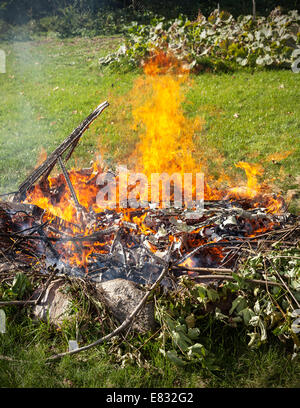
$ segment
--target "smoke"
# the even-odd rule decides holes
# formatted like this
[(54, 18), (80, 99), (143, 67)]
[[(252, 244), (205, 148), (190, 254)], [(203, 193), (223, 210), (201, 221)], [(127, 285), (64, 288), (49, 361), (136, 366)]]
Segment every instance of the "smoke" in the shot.
[(6, 72), (6, 54), (4, 50), (0, 49), (0, 74), (5, 74)]
[[(0, 193), (17, 190), (18, 186), (27, 175), (34, 167), (40, 149), (42, 145), (42, 137), (45, 132), (38, 118), (39, 114), (39, 110), (33, 96), (35, 87), (38, 90), (40, 79), (44, 77), (42, 70), (42, 63), (38, 61), (37, 56), (33, 56), (33, 45), (29, 42), (15, 42), (9, 44), (5, 59), (6, 67), (5, 74), (0, 74), (0, 95), (1, 101), (0, 114), (1, 118), (0, 137)], [(40, 134), (41, 144), (39, 144), (38, 140)], [(0, 69), (1, 67), (1, 57), (0, 59)]]

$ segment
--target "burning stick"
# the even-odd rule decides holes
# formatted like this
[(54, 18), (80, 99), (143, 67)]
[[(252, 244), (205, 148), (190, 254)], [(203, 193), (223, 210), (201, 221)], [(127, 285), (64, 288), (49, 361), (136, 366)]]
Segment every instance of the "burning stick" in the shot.
[(90, 125), (102, 112), (105, 108), (109, 106), (109, 102), (104, 102), (97, 107), (71, 134), (68, 138), (64, 140), (62, 144), (39, 166), (34, 170), (31, 174), (19, 187), (18, 193), (14, 197), (14, 201), (22, 201), (25, 197), (27, 191), (37, 180), (43, 176), (43, 179), (46, 180), (51, 171), (61, 155), (69, 148), (71, 149), (67, 155), (66, 161), (68, 160), (73, 152), (80, 139), (82, 135), (87, 129)]
[(66, 168), (60, 156), (59, 155), (58, 160), (59, 164), (62, 170), (66, 181), (70, 190), (75, 206), (77, 213), (78, 220), (82, 220), (85, 221), (85, 216), (83, 208), (80, 204), (77, 197), (76, 193), (70, 179)]
[[(278, 282), (271, 281), (265, 280), (253, 279), (241, 277), (245, 282), (250, 283), (262, 285), (266, 285), (275, 286), (283, 288), (285, 286), (284, 285)], [(234, 277), (229, 275), (215, 275), (211, 274), (213, 275), (200, 275), (196, 278), (203, 280), (203, 279), (218, 280), (223, 280), (236, 281), (238, 280)]]
[(48, 247), (54, 256), (56, 260), (59, 260), (60, 256), (59, 254), (53, 246), (51, 242), (47, 236), (41, 226), (40, 225), (37, 231), (39, 235), (40, 235), (42, 239)]

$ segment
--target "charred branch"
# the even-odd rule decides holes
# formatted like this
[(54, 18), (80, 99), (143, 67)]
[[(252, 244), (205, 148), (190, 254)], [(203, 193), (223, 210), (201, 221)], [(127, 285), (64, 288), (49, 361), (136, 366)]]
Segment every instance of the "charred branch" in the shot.
[(59, 158), (70, 148), (70, 152), (67, 156), (67, 159), (69, 159), (73, 151), (79, 140), (83, 134), (88, 128), (91, 124), (102, 112), (105, 108), (109, 106), (108, 102), (104, 102), (97, 107), (63, 142), (41, 165), (37, 167), (25, 181), (20, 185), (17, 193), (14, 198), (15, 201), (22, 201), (25, 197), (25, 195), (29, 188), (39, 179), (46, 174), (48, 176), (51, 171)]

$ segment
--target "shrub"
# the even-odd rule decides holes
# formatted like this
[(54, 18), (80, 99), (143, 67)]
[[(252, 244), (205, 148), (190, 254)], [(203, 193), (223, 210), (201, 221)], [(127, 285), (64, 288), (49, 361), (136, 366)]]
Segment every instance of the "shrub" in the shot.
[(101, 9), (96, 12), (89, 10), (80, 11), (75, 7), (71, 5), (60, 9), (55, 15), (43, 17), (39, 19), (32, 19), (28, 22), (20, 25), (10, 25), (3, 20), (0, 20), (0, 39), (7, 40), (30, 40), (37, 36), (46, 34), (50, 32), (55, 33), (61, 38), (76, 37), (74, 36), (85, 37), (92, 37), (100, 35), (104, 35), (125, 34), (132, 21), (136, 21), (139, 24), (148, 24), (153, 16), (152, 12), (137, 12), (131, 9), (122, 10), (120, 9), (115, 10)]
[(174, 20), (167, 20), (163, 18), (153, 18), (149, 25), (141, 25), (136, 22), (132, 23), (128, 30), (125, 42), (116, 53), (100, 59), (100, 64), (108, 65), (117, 62), (122, 62), (137, 65), (155, 49), (170, 51), (180, 59), (184, 60), (190, 64), (190, 68), (196, 71), (202, 68), (203, 63), (211, 65), (215, 71), (231, 69), (236, 66), (261, 67), (290, 67), (294, 59), (295, 52), (300, 42), (300, 15), (294, 10), (283, 15), (279, 7), (271, 12), (268, 17), (260, 17), (254, 20), (252, 16), (242, 16), (235, 20), (232, 15), (227, 12), (215, 10), (207, 19), (200, 13), (196, 21), (191, 21), (182, 15)]

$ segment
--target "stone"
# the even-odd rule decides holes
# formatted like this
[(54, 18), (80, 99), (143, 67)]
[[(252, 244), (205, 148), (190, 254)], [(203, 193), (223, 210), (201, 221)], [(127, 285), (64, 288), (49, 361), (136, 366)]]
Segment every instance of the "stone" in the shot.
[[(100, 300), (104, 298), (105, 302), (115, 318), (121, 323), (129, 316), (139, 303), (146, 293), (136, 284), (133, 282), (121, 278), (95, 284), (99, 295)], [(143, 333), (154, 330), (155, 326), (154, 309), (154, 302), (147, 302), (143, 308), (135, 318), (132, 326), (133, 330)]]
[[(65, 282), (61, 279), (58, 279), (51, 282), (37, 305), (34, 306), (33, 311), (34, 317), (47, 322), (49, 320), (53, 324), (57, 326), (61, 325), (65, 319), (70, 319), (70, 313), (71, 297), (63, 292), (62, 290), (65, 286)], [(38, 289), (33, 296), (33, 300), (38, 298), (41, 292), (41, 289)]]
[[(119, 278), (99, 283), (95, 283), (96, 294), (98, 294), (98, 299), (108, 307), (108, 311), (121, 323), (128, 317), (144, 297), (145, 293), (137, 283)], [(37, 305), (34, 306), (33, 311), (34, 318), (49, 322), (59, 327), (66, 319), (71, 319), (70, 312), (70, 308), (72, 300), (71, 295), (64, 293), (63, 289), (67, 286), (63, 279), (57, 279), (51, 282)], [(154, 315), (154, 302), (147, 302), (146, 304), (136, 317), (132, 326), (133, 330), (143, 333), (154, 330), (156, 325)], [(31, 299), (36, 300), (40, 294), (42, 289), (37, 289)]]

